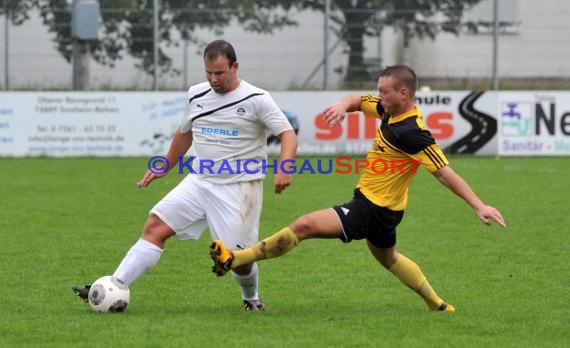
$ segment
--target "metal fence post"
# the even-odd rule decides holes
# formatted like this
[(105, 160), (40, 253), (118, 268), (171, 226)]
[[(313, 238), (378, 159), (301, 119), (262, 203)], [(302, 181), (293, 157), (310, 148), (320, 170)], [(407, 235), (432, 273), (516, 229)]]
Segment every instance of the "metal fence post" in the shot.
[(90, 71), (89, 67), (90, 59), (90, 48), (87, 42), (76, 39), (74, 39), (72, 46), (72, 68), (73, 72), (72, 81), (72, 90), (89, 90)]
[(157, 91), (159, 82), (159, 49), (159, 0), (154, 0), (153, 3), (153, 51), (154, 65), (153, 86), (153, 90)]
[(499, 28), (499, 13), (498, 0), (493, 0), (493, 18), (494, 22), (493, 39), (493, 57), (492, 70), (493, 68), (492, 75), (492, 86), (493, 90), (499, 90), (498, 71), (498, 50)]
[(8, 0), (4, 0), (5, 24), (5, 28), (4, 33), (5, 31), (4, 40), (5, 52), (4, 59), (5, 81), (4, 85), (6, 91), (10, 89), (9, 82), (9, 25), (10, 13), (8, 4)]
[(329, 75), (328, 77), (329, 69), (329, 54), (328, 50), (329, 42), (329, 21), (331, 8), (331, 4), (330, 0), (325, 0), (324, 23), (324, 48), (323, 53), (324, 55), (323, 60), (324, 64), (323, 71), (323, 90), (328, 90), (328, 85)]

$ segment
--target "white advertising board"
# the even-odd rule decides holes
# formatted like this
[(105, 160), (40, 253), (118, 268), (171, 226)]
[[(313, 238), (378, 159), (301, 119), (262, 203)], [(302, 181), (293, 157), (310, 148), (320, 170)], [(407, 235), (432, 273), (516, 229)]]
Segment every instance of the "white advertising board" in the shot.
[[(164, 154), (167, 150), (172, 135), (184, 114), (186, 96), (183, 92), (8, 92), (0, 94), (0, 156), (142, 156)], [(416, 100), (424, 115), (424, 122), (446, 153), (489, 155), (570, 155), (570, 92), (495, 92), (435, 91), (418, 93)], [(322, 110), (348, 93), (360, 92), (329, 91), (325, 92), (276, 91), (271, 93), (276, 102), (284, 109), (295, 114), (299, 122), (299, 154), (365, 154), (371, 146), (380, 121), (363, 117), (358, 113), (349, 113), (342, 125), (332, 128), (328, 127), (319, 115)], [(279, 149), (278, 145), (270, 145), (270, 151), (275, 154)]]
[(184, 110), (185, 98), (184, 93), (72, 93), (35, 92), (31, 93), (0, 93), (0, 156), (36, 156), (40, 155), (57, 156), (136, 156), (153, 154), (164, 150), (164, 145), (169, 143), (173, 131), (180, 121)]
[(566, 92), (504, 92), (500, 94), (499, 101), (500, 138), (498, 153), (505, 156), (528, 155), (570, 155), (570, 93)]

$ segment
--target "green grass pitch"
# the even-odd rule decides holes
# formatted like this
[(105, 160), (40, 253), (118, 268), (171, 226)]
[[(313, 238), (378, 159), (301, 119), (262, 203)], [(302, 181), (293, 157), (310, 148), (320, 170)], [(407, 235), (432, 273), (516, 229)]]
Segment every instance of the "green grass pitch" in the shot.
[[(468, 181), (483, 200), (500, 208), (509, 226), (505, 229), (481, 224), (471, 209), (422, 169), (411, 187), (409, 207), (398, 231), (398, 249), (417, 262), (440, 295), (458, 308), (454, 315), (428, 312), (420, 299), (374, 261), (362, 240), (344, 244), (336, 240), (308, 240), (282, 258), (260, 262), (260, 292), (269, 310), (262, 313), (247, 313), (242, 310), (239, 289), (230, 276), (216, 278), (207, 251), (211, 236), (206, 232), (199, 241), (169, 240), (158, 266), (131, 286), (131, 302), (125, 314), (96, 314), (71, 293), (71, 284), (90, 282), (102, 275), (112, 274), (122, 257), (139, 236), (149, 209), (183, 177), (175, 172), (141, 191), (134, 185), (145, 171), (148, 158), (0, 159), (0, 310), (0, 346), (122, 346), (351, 347), (561, 347), (569, 344), (568, 335), (570, 273), (569, 269), (570, 221), (570, 158), (512, 158), (450, 157), (452, 167)], [(301, 214), (350, 200), (358, 175), (295, 175), (293, 185), (280, 195), (273, 194), (271, 176), (265, 180), (265, 201), (261, 224), (261, 238), (270, 235)]]

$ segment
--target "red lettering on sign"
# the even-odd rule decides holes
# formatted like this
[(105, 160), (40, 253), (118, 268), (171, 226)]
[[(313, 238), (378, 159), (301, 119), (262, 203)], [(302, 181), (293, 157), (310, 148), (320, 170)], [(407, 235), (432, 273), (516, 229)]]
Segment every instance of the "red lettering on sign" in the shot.
[(450, 138), (453, 134), (454, 130), (452, 123), (453, 114), (448, 112), (436, 112), (429, 115), (426, 119), (426, 125), (429, 129), (434, 139), (438, 140)]
[[(377, 119), (372, 117), (366, 117), (359, 112), (349, 112), (346, 116), (342, 124), (334, 127), (331, 127), (326, 123), (321, 114), (318, 114), (315, 118), (315, 125), (317, 129), (315, 136), (316, 140), (332, 140), (341, 138), (343, 134), (343, 129), (346, 129), (346, 138), (351, 140), (364, 139), (374, 139), (378, 128)], [(362, 122), (364, 126), (363, 133), (361, 130), (361, 126)]]
[(315, 125), (317, 129), (315, 136), (316, 140), (329, 140), (338, 139), (342, 134), (342, 127), (330, 127), (323, 118), (321, 114), (318, 114), (315, 118)]

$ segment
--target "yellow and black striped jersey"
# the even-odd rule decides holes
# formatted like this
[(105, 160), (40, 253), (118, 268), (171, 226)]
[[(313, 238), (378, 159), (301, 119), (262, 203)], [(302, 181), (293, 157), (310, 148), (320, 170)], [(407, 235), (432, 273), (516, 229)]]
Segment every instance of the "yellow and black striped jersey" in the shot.
[(431, 173), (447, 165), (448, 161), (438, 145), (423, 123), (423, 115), (417, 106), (412, 110), (403, 114), (392, 116), (386, 116), (377, 96), (372, 95), (361, 95), (361, 111), (368, 117), (379, 117), (382, 121), (375, 138), (372, 149), (368, 152), (367, 159), (369, 165), (365, 168), (357, 186), (368, 199), (377, 205), (394, 210), (404, 210), (407, 205), (408, 189), (419, 166), (423, 166)]

